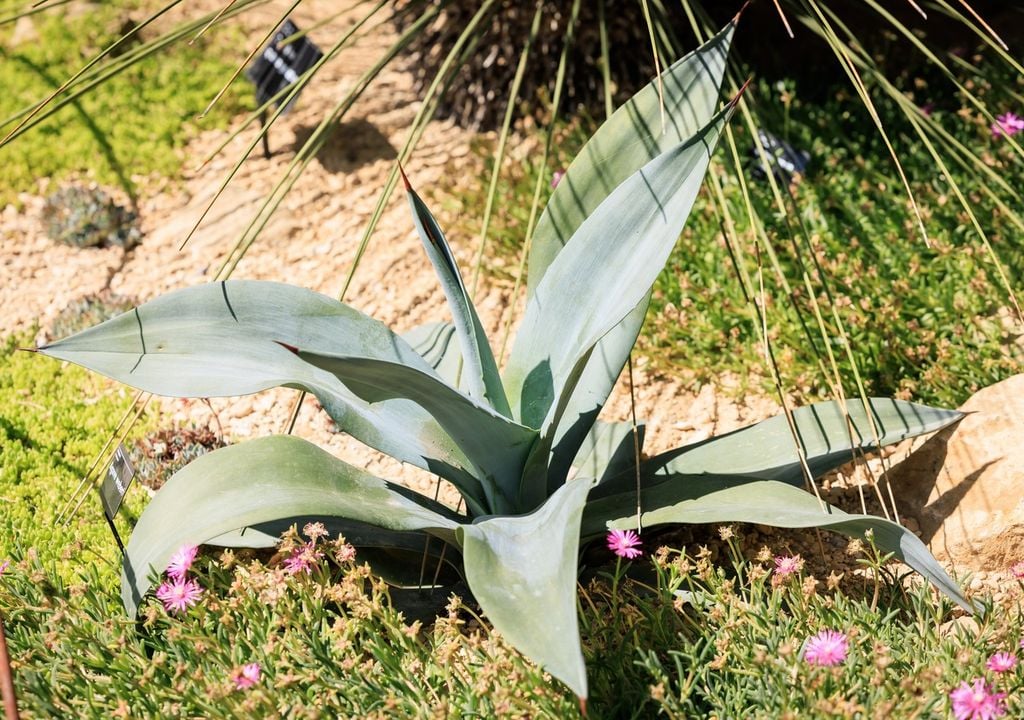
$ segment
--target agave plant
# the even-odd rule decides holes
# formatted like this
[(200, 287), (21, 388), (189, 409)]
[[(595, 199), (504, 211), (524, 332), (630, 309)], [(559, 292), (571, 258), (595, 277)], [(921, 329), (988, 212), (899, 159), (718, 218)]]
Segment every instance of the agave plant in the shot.
[(444, 235), (424, 203), (406, 182), (414, 221), (445, 292), (454, 322), (427, 325), (402, 336), (339, 301), (290, 285), (250, 281), (217, 282), (174, 292), (38, 351), (51, 357), (72, 361), (154, 394), (201, 397), (241, 395), (283, 385), (312, 392), (339, 426), (365, 444), (450, 481), (465, 501), (461, 512), (354, 467), (291, 435), (268, 437), (209, 452), (175, 474), (145, 509), (127, 546), (122, 579), (123, 604), (133, 614), (174, 551), (183, 544), (269, 545), (277, 541), (273, 528), (311, 518), (329, 519), (365, 548), (422, 550), (426, 537), (441, 541), (491, 622), (511, 643), (585, 699), (588, 688), (576, 617), (577, 562), (581, 546), (617, 530), (674, 523), (751, 522), (786, 527), (823, 527), (859, 537), (871, 529), (876, 544), (916, 569), (958, 602), (965, 600), (919, 539), (894, 522), (830, 509), (803, 488), (806, 475), (820, 475), (849, 460), (855, 451), (935, 430), (957, 420), (959, 413), (879, 398), (844, 412), (836, 403), (815, 404), (736, 432), (635, 462), (632, 426), (596, 420), (637, 337), (655, 283), (697, 197), (713, 149), (736, 101), (718, 110), (718, 95), (733, 29), (731, 24), (620, 108), (591, 139), (560, 181), (536, 230), (524, 317), (503, 373), (496, 361)]

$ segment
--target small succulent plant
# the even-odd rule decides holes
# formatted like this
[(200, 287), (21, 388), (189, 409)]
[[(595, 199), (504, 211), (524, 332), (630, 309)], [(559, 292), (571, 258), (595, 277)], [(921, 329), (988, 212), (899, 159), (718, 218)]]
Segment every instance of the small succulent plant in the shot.
[(138, 482), (154, 491), (159, 490), (170, 477), (194, 460), (212, 451), (228, 445), (220, 435), (207, 426), (193, 427), (160, 429), (136, 441), (129, 451), (129, 456), (137, 472)]
[(75, 184), (66, 186), (49, 196), (44, 203), (43, 215), (47, 236), (53, 241), (77, 247), (99, 247), (118, 246), (129, 249), (140, 241), (141, 234), (136, 224), (137, 214), (119, 205), (100, 187)]
[(52, 337), (64, 337), (100, 323), (117, 316), (132, 309), (137, 304), (133, 299), (115, 294), (108, 291), (104, 291), (77, 299), (64, 308), (52, 322), (48, 334)]

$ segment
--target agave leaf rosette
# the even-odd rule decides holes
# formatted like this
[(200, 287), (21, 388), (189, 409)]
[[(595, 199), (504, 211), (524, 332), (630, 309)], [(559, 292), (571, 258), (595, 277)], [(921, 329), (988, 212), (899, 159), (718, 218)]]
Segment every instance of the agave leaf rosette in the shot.
[[(447, 547), (485, 613), (506, 639), (585, 699), (588, 688), (576, 617), (575, 587), (579, 546), (614, 528), (636, 527), (636, 473), (632, 426), (596, 421), (637, 337), (651, 292), (696, 199), (716, 144), (735, 103), (718, 108), (717, 98), (733, 29), (731, 25), (625, 104), (599, 129), (560, 181), (536, 229), (526, 308), (507, 366), (500, 370), (443, 231), (421, 198), (406, 184), (413, 220), (448, 300), (453, 322), (429, 324), (401, 336), (340, 301), (300, 288), (271, 282), (229, 281), (178, 290), (38, 351), (85, 366), (150, 393), (191, 397), (236, 396), (284, 385), (312, 392), (339, 426), (363, 443), (450, 481), (465, 500), (465, 511), (455, 511), (402, 486), (357, 469), (306, 441), (284, 436), (262, 438), (212, 452), (181, 470), (160, 491), (140, 517), (126, 550), (121, 587), (125, 606), (134, 613), (150, 587), (150, 579), (183, 543), (266, 546), (283, 523), (314, 517), (378, 550), (422, 548), (426, 536)], [(894, 522), (833, 511), (802, 489), (801, 453), (814, 474), (825, 473), (866, 448), (941, 429), (960, 414), (882, 398), (863, 403), (822, 403), (797, 410), (792, 417), (801, 450), (786, 419), (771, 419), (735, 433), (650, 458), (639, 469), (643, 526), (671, 523), (741, 521), (792, 527), (823, 527), (859, 537), (870, 528), (879, 546), (896, 554), (961, 603), (960, 592), (918, 539)]]

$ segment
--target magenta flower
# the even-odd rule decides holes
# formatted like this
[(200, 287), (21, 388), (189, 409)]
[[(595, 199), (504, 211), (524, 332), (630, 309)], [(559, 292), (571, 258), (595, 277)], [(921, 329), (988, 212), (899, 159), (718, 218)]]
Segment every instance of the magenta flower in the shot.
[(1024, 130), (1024, 119), (1011, 112), (1008, 112), (996, 118), (997, 122), (991, 125), (991, 132), (993, 137), (997, 138), (1003, 135), (1012, 136)]
[(982, 678), (977, 678), (970, 685), (965, 681), (950, 693), (953, 713), (956, 720), (992, 720), (1006, 714), (1004, 699), (1007, 693), (996, 693)]
[(198, 603), (203, 591), (199, 584), (194, 580), (179, 579), (172, 582), (164, 582), (156, 592), (156, 596), (164, 604), (166, 612), (181, 612)]
[(261, 667), (259, 663), (251, 663), (243, 666), (232, 673), (231, 678), (235, 685), (236, 689), (247, 689), (256, 685), (261, 680)]
[(840, 665), (845, 661), (848, 651), (848, 639), (845, 633), (831, 630), (825, 630), (806, 640), (803, 652), (804, 660), (811, 665), (830, 666)]
[(295, 549), (290, 557), (284, 561), (285, 570), (292, 575), (302, 572), (311, 573), (313, 565), (324, 556), (322, 552), (316, 550), (314, 540)]
[(986, 668), (991, 671), (997, 673), (1001, 673), (1010, 671), (1014, 669), (1018, 662), (1017, 658), (1012, 654), (1007, 652), (997, 652), (988, 659), (986, 663)]
[(10, 560), (7, 560), (2, 563), (0, 563), (0, 575), (4, 574), (5, 570), (6, 571), (10, 564)]
[(552, 189), (556, 188), (559, 183), (566, 173), (562, 170), (557, 170), (553, 173), (550, 185)]
[(1024, 578), (1024, 561), (1019, 562), (1011, 566), (1010, 570), (1014, 577), (1019, 580)]
[(629, 559), (634, 559), (642, 555), (642, 550), (640, 550), (641, 541), (639, 536), (634, 530), (612, 530), (608, 533), (607, 540), (608, 548), (614, 552), (617, 556)]
[(183, 545), (170, 559), (166, 572), (169, 577), (175, 580), (182, 580), (186, 575), (197, 555), (198, 547), (193, 545)]
[(778, 556), (774, 558), (775, 570), (776, 576), (785, 577), (797, 573), (802, 570), (804, 562), (798, 553), (792, 556)]

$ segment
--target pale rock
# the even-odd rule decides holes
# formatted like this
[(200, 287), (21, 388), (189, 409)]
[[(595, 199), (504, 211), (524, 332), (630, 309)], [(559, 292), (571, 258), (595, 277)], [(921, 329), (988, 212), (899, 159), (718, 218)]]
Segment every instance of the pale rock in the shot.
[(960, 408), (967, 415), (959, 423), (927, 439), (914, 441), (915, 451), (890, 471), (889, 478), (903, 514), (914, 516), (919, 523), (923, 539), (939, 559), (948, 561), (957, 570), (1001, 570), (1024, 558), (1024, 397), (1024, 373), (979, 391)]

